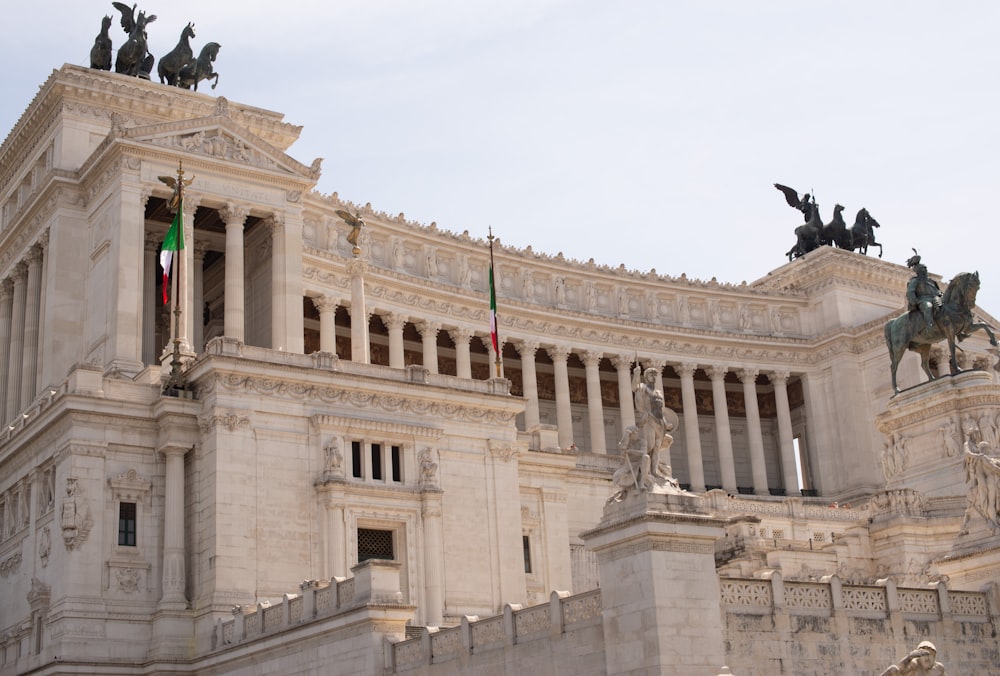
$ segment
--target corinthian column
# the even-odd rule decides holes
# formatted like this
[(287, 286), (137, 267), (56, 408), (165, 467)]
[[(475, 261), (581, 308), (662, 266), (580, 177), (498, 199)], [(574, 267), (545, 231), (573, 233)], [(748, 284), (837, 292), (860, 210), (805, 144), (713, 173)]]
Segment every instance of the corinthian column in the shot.
[(525, 431), (530, 431), (540, 424), (535, 356), (539, 345), (536, 341), (520, 340), (515, 347), (519, 352), (521, 360), (523, 395), (526, 401), (525, 416)]
[(797, 496), (801, 495), (798, 484), (790, 409), (787, 391), (787, 383), (790, 373), (784, 370), (772, 372), (769, 377), (774, 385), (778, 423), (781, 461), (784, 484), (787, 496)]
[(156, 362), (155, 341), (156, 318), (158, 303), (156, 299), (156, 286), (158, 266), (157, 257), (157, 252), (161, 239), (156, 235), (147, 232), (144, 242), (143, 280), (142, 357), (145, 365), (151, 365)]
[(9, 420), (6, 416), (8, 387), (9, 361), (11, 337), (14, 285), (10, 278), (4, 278), (0, 284), (0, 416), (4, 421)]
[(21, 389), (21, 399), (22, 407), (28, 405), (34, 398), (38, 364), (39, 326), (39, 316), (41, 296), (41, 284), (42, 250), (38, 245), (33, 245), (28, 253), (27, 258), (28, 265), (25, 310), (24, 343), (23, 351), (24, 359)]
[[(185, 193), (183, 204), (182, 224), (184, 231), (184, 248), (180, 255), (184, 265), (180, 269), (178, 281), (178, 294), (181, 301), (180, 328), (179, 329), (180, 348), (183, 353), (190, 354), (194, 352), (194, 324), (196, 316), (200, 317), (203, 309), (196, 305), (194, 277), (195, 265), (195, 249), (194, 220), (201, 198), (189, 193)], [(171, 346), (167, 344), (167, 352), (171, 351)]]
[(338, 301), (330, 296), (316, 296), (311, 299), (320, 314), (320, 351), (333, 354), (336, 354), (335, 320), (335, 315), (338, 305)]
[(604, 353), (598, 351), (588, 351), (583, 354), (586, 373), (587, 394), (588, 402), (588, 417), (592, 452), (606, 454), (607, 450), (604, 429), (604, 422), (602, 398), (600, 384), (599, 365)]
[(560, 346), (553, 346), (545, 348), (553, 362), (555, 387), (558, 433), (558, 441), (560, 448), (566, 449), (572, 446), (573, 440), (572, 419), (567, 361), (570, 349)]
[(756, 388), (756, 378), (759, 373), (758, 369), (747, 368), (739, 370), (738, 374), (743, 385), (747, 422), (747, 429), (749, 442), (754, 492), (757, 495), (769, 495), (761, 426)]
[(688, 460), (690, 483), (690, 489), (695, 492), (702, 492), (706, 490), (704, 475), (704, 470), (693, 376), (698, 367), (695, 363), (685, 362), (678, 365), (676, 369), (680, 375), (685, 436), (685, 444)]
[(712, 383), (719, 462), (723, 489), (730, 493), (738, 493), (736, 478), (731, 433), (724, 379), (728, 369), (722, 366), (711, 366), (707, 370)]
[(458, 378), (472, 379), (471, 363), (470, 342), (473, 333), (469, 328), (458, 327), (449, 330), (449, 334), (455, 344), (456, 354), (456, 374)]
[(421, 335), (423, 352), (423, 366), (432, 374), (438, 374), (438, 363), (437, 336), (442, 324), (429, 321), (421, 321), (415, 325)]
[(249, 210), (233, 203), (228, 203), (225, 209), (219, 211), (220, 216), (226, 225), (225, 251), (224, 310), (224, 335), (242, 342), (245, 338), (245, 291), (244, 254), (244, 224)]
[(366, 270), (366, 263), (362, 260), (355, 258), (348, 262), (348, 271), (351, 278), (352, 304), (350, 309), (351, 323), (351, 360), (359, 363), (370, 364), (370, 356), (368, 322), (368, 314), (366, 308), (364, 277)]
[(388, 330), (389, 338), (389, 367), (394, 368), (401, 369), (405, 367), (403, 329), (406, 322), (406, 318), (398, 313), (390, 313), (382, 317)]
[(11, 421), (20, 409), (21, 381), (23, 361), (27, 266), (24, 262), (20, 262), (15, 267), (13, 274), (13, 300), (11, 320), (11, 336), (8, 360), (7, 384), (6, 420)]
[(618, 354), (612, 356), (611, 360), (617, 371), (621, 425), (623, 431), (629, 427), (635, 426), (634, 402), (631, 384), (631, 356)]

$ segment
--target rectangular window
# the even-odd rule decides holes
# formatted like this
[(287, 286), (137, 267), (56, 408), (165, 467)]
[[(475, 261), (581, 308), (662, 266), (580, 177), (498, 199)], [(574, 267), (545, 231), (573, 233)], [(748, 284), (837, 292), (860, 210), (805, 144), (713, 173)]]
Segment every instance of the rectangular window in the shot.
[(381, 444), (371, 444), (372, 479), (380, 481), (383, 480), (382, 461), (382, 449)]
[(363, 473), (362, 461), (361, 442), (359, 441), (352, 441), (352, 476), (356, 478), (363, 478)]
[(523, 553), (524, 561), (524, 572), (530, 574), (532, 571), (530, 544), (530, 536), (524, 535), (522, 538)]
[(392, 481), (397, 482), (401, 482), (401, 448), (398, 446), (391, 446), (391, 463)]
[(394, 560), (393, 532), (388, 530), (359, 528), (357, 532), (358, 544), (358, 563), (371, 559)]
[(136, 547), (136, 503), (130, 502), (120, 502), (119, 507), (118, 545), (123, 546)]

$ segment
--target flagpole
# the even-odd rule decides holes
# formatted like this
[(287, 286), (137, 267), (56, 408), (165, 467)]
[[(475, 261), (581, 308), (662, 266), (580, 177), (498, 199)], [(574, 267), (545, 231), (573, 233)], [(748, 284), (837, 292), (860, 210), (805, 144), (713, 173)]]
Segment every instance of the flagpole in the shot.
[[(182, 366), (180, 350), (181, 346), (180, 331), (182, 312), (181, 301), (179, 295), (179, 279), (182, 271), (181, 262), (183, 255), (182, 247), (173, 253), (171, 265), (173, 277), (171, 281), (172, 296), (171, 300), (173, 323), (173, 350), (170, 376), (165, 389), (184, 390), (186, 383), (182, 371)], [(179, 160), (177, 175), (176, 191), (172, 202), (176, 201), (178, 225), (178, 242), (183, 242), (183, 202), (184, 174), (182, 160)]]
[(496, 377), (500, 379), (502, 371), (501, 367), (502, 365), (498, 327), (498, 318), (496, 310), (496, 300), (494, 272), (493, 242), (495, 238), (492, 234), (492, 230), (490, 225), (488, 232), (488, 237), (490, 253), (489, 282), (491, 330), (491, 336), (495, 357), (495, 365)]

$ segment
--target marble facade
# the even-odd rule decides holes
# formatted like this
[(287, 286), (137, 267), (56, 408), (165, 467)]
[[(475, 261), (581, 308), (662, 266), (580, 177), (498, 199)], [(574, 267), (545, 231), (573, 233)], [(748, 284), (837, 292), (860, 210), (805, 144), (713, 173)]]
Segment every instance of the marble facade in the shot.
[[(618, 588), (640, 570), (677, 595), (656, 556), (686, 569), (686, 619), (698, 626), (704, 653), (688, 664), (669, 652), (670, 605), (645, 608), (656, 622), (637, 639), (648, 659), (628, 668), (776, 673), (758, 659), (747, 627), (726, 615), (725, 580), (945, 589), (951, 594), (982, 594), (983, 622), (995, 624), (1000, 542), (975, 519), (959, 537), (966, 509), (961, 449), (969, 419), (996, 436), (1000, 389), (989, 371), (971, 372), (903, 392), (892, 400), (882, 324), (901, 310), (909, 269), (879, 259), (827, 248), (737, 286), (566, 259), (500, 245), (495, 249), (503, 377), (493, 377), (484, 239), (440, 230), (314, 191), (321, 170), (288, 154), (300, 131), (277, 112), (67, 64), (53, 72), (0, 148), (0, 673), (185, 665), (192, 673), (271, 663), (281, 673), (321, 673), (324, 659), (351, 659), (359, 674), (397, 668), (392, 644), (416, 633), (428, 647), (439, 627), (515, 640), (485, 620), (548, 603), (551, 617), (563, 617), (553, 598), (584, 594), (578, 627), (592, 646), (637, 620)], [(620, 563), (635, 552), (602, 542), (623, 534), (591, 535), (619, 507), (605, 506), (619, 464), (618, 440), (635, 423), (630, 374), (636, 363), (656, 371), (656, 385), (679, 420), (668, 462), (704, 520), (694, 558), (658, 555), (635, 565)], [(171, 220), (168, 188), (156, 177), (175, 174), (179, 161), (195, 179), (184, 198), (183, 311), (178, 324), (191, 396), (162, 396), (162, 379), (168, 369), (169, 310), (163, 306), (156, 252)], [(290, 657), (275, 636), (292, 623), (316, 651)], [(958, 661), (947, 650), (978, 646), (954, 638), (954, 622), (933, 638), (949, 668)], [(350, 227), (334, 212), (362, 213), (365, 227), (359, 254), (346, 239)], [(979, 335), (965, 342), (967, 366), (989, 366), (985, 341)], [(923, 380), (915, 354), (903, 359), (902, 388)], [(602, 649), (599, 673), (613, 673), (630, 658)], [(897, 653), (908, 636), (900, 625), (885, 637), (885, 651)], [(769, 640), (784, 645), (796, 638), (786, 622)], [(714, 555), (715, 568), (691, 563)]]

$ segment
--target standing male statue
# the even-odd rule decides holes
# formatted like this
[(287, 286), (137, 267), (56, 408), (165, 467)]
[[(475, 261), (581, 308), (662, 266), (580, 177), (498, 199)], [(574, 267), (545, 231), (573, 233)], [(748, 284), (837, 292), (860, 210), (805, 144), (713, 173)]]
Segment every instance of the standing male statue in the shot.
[(934, 325), (934, 310), (941, 306), (941, 299), (942, 293), (938, 285), (934, 280), (929, 278), (926, 266), (921, 263), (921, 258), (914, 249), (914, 255), (907, 260), (907, 266), (914, 270), (914, 275), (908, 283), (906, 294), (909, 311), (919, 311), (923, 316), (927, 330), (931, 330)]
[(644, 443), (644, 449), (649, 458), (649, 474), (656, 477), (664, 477), (659, 467), (659, 456), (661, 447), (672, 426), (664, 417), (664, 394), (656, 388), (656, 369), (648, 368), (643, 371), (638, 365), (633, 376), (633, 384), (636, 421), (636, 425), (640, 432), (641, 438)]
[(889, 666), (880, 676), (902, 675), (929, 676), (946, 676), (946, 672), (942, 663), (936, 661), (936, 648), (932, 642), (925, 640), (920, 643), (917, 648), (909, 653), (896, 664)]

